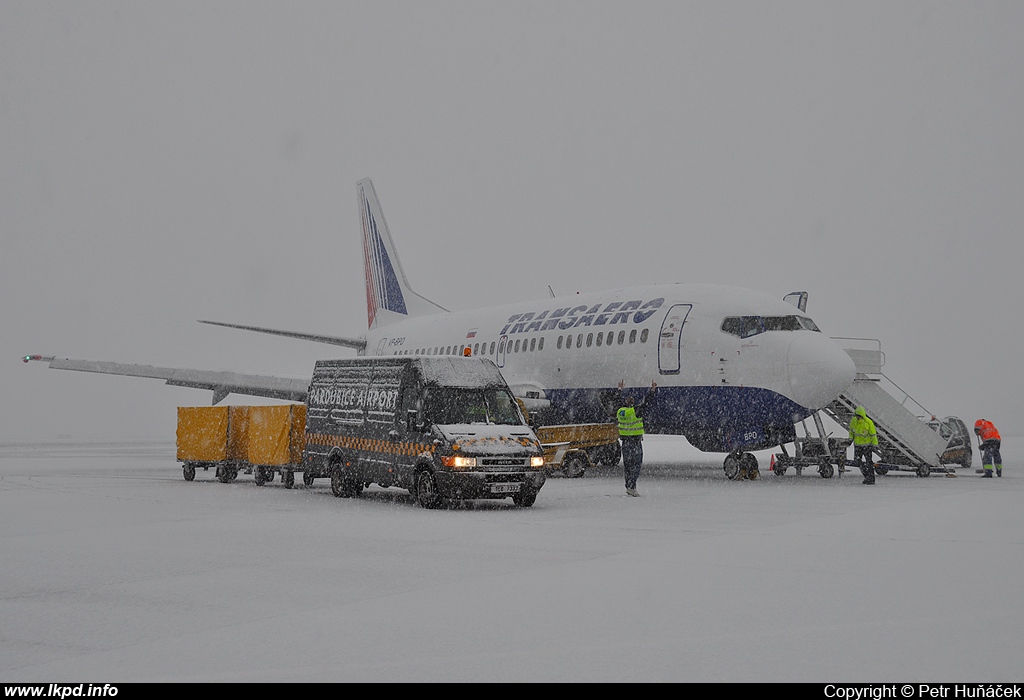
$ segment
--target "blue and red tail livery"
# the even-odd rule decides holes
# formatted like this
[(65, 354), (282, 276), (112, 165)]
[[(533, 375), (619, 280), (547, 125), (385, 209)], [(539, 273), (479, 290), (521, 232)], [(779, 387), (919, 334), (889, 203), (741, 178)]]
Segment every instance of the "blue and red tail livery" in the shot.
[(373, 329), (402, 318), (430, 314), (442, 313), (447, 310), (418, 295), (411, 290), (394, 248), (393, 242), (372, 183), (369, 179), (363, 179), (357, 184), (362, 226), (368, 319), (368, 328)]

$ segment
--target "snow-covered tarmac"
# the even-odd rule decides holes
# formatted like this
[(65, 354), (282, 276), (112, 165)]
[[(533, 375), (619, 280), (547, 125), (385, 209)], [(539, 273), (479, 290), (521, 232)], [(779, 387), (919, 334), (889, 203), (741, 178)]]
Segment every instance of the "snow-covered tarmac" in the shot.
[(405, 491), (370, 489), (361, 499), (334, 499), (325, 480), (288, 491), (278, 481), (259, 489), (248, 474), (232, 484), (219, 484), (208, 471), (185, 483), (171, 445), (0, 447), (0, 673), (5, 682), (247, 681), (895, 681), (940, 682), (1021, 681), (1024, 611), (1018, 596), (1024, 576), (1024, 469), (1009, 442), (1004, 479), (981, 480), (972, 470), (960, 470), (957, 479), (895, 474), (868, 488), (853, 474), (826, 480), (809, 471), (775, 478), (764, 465), (760, 482), (726, 481), (716, 457), (696, 457), (680, 438), (650, 436), (638, 500), (624, 495), (619, 470), (603, 469), (576, 480), (551, 478), (531, 509), (517, 509), (507, 500), (433, 512), (414, 506)]

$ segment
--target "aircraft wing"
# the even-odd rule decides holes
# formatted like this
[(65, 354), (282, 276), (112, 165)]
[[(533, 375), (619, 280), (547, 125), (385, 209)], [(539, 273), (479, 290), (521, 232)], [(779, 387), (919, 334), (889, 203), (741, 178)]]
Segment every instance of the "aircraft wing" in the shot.
[(201, 323), (270, 334), (328, 344), (354, 348), (362, 351), (366, 346), (366, 338), (350, 338), (295, 332), (243, 325), (203, 320), (198, 320)]
[(310, 381), (306, 379), (244, 374), (230, 372), (171, 368), (113, 362), (71, 359), (37, 355), (28, 355), (23, 357), (24, 362), (35, 361), (49, 362), (49, 368), (117, 375), (162, 379), (169, 385), (213, 390), (213, 404), (217, 404), (231, 393), (294, 401), (305, 401)]

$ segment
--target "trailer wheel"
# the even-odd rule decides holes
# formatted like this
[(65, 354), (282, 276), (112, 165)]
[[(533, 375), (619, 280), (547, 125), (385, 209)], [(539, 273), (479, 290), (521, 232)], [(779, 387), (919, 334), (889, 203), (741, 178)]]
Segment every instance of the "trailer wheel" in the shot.
[(439, 507), (442, 501), (438, 488), (437, 481), (435, 475), (427, 469), (421, 469), (415, 474), (414, 491), (414, 495), (417, 501), (423, 508), (432, 509)]
[(587, 465), (585, 457), (579, 453), (568, 453), (563, 459), (561, 469), (564, 476), (570, 478), (579, 478), (584, 475)]
[(315, 476), (309, 471), (304, 471), (302, 478), (304, 486), (308, 488), (313, 486)]
[(183, 466), (183, 476), (186, 481), (192, 481), (195, 479), (196, 469), (195, 465), (192, 463), (185, 463)]
[(262, 486), (267, 482), (266, 473), (263, 467), (256, 467), (254, 471), (254, 481), (257, 486)]
[(287, 489), (293, 488), (294, 484), (294, 472), (290, 470), (282, 470), (282, 482)]
[(777, 461), (774, 467), (774, 472), (776, 476), (783, 476), (786, 472), (788, 468), (780, 466)]
[(228, 483), (232, 482), (237, 478), (238, 472), (237, 468), (226, 466), (218, 466), (216, 471), (217, 479), (223, 483)]
[(532, 507), (536, 500), (538, 493), (537, 491), (533, 489), (521, 488), (520, 491), (512, 496), (513, 503), (518, 507)]
[(830, 462), (826, 461), (822, 461), (819, 466), (818, 471), (822, 478), (832, 478), (834, 475), (834, 467)]

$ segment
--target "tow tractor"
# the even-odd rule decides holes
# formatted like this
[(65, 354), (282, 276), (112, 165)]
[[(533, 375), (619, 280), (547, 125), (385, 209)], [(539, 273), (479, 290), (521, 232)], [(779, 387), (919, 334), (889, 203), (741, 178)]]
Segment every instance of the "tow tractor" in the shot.
[(597, 465), (614, 466), (618, 464), (621, 457), (617, 425), (613, 423), (594, 423), (586, 424), (540, 426), (533, 429), (541, 443), (546, 467), (553, 471), (560, 471), (563, 476), (571, 478), (581, 478), (587, 469)]

